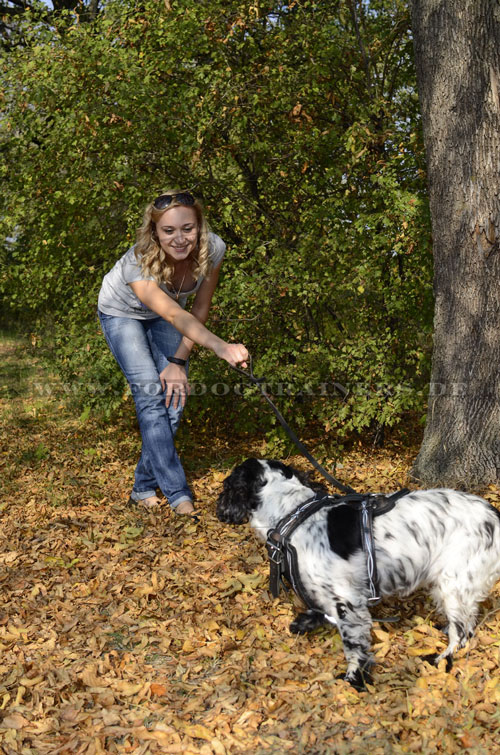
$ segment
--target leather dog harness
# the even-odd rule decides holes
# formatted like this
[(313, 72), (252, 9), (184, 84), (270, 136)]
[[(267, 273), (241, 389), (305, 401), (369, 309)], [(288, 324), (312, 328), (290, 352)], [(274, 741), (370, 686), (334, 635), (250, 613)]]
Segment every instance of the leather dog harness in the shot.
[(306, 501), (290, 514), (280, 520), (276, 526), (268, 531), (266, 544), (270, 566), (269, 590), (273, 596), (278, 598), (282, 584), (286, 588), (283, 579), (287, 580), (309, 610), (319, 613), (323, 613), (309, 597), (300, 576), (296, 548), (289, 542), (293, 532), (311, 516), (324, 508), (332, 509), (341, 506), (352, 506), (358, 513), (362, 547), (366, 555), (368, 583), (370, 592), (369, 602), (373, 605), (379, 602), (381, 598), (378, 593), (378, 578), (373, 537), (373, 518), (388, 512), (394, 507), (397, 500), (407, 494), (410, 490), (404, 489), (389, 496), (373, 494), (362, 494), (354, 493), (341, 497), (337, 495), (328, 495), (316, 496)]

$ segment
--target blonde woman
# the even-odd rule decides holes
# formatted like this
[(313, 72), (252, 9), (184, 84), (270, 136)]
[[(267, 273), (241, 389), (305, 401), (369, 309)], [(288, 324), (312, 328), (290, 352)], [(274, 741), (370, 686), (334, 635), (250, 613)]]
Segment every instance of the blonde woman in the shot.
[[(225, 243), (208, 229), (201, 204), (190, 192), (173, 190), (163, 193), (147, 206), (135, 246), (130, 249), (104, 278), (98, 300), (99, 317), (106, 340), (129, 384), (134, 398), (142, 439), (142, 451), (136, 470), (130, 502), (152, 507), (159, 505), (156, 489), (160, 489), (176, 513), (196, 516), (184, 471), (174, 445), (174, 439), (189, 390), (187, 372), (189, 355), (194, 343), (206, 347), (233, 366), (240, 364), (245, 368), (249, 353), (242, 344), (227, 343), (209, 331), (205, 326), (225, 251)], [(190, 313), (184, 310), (189, 296), (195, 296)]]

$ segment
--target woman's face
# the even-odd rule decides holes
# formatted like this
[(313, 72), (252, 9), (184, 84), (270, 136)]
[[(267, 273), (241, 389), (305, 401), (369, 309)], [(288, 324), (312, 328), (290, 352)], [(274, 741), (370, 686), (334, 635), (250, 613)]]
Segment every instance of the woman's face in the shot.
[(194, 208), (179, 205), (169, 208), (167, 208), (155, 225), (159, 243), (164, 252), (169, 256), (174, 263), (183, 261), (188, 258), (191, 253), (196, 248), (198, 235), (198, 228), (196, 214)]

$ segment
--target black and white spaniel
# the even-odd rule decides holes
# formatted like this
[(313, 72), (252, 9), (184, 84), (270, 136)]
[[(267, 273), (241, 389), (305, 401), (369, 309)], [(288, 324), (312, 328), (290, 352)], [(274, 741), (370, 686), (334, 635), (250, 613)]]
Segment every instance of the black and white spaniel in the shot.
[[(437, 664), (444, 658), (450, 668), (454, 651), (463, 646), (473, 634), (479, 603), (486, 598), (500, 576), (500, 513), (481, 497), (447, 489), (411, 491), (399, 499), (393, 509), (373, 520), (374, 543), (380, 596), (407, 595), (420, 587), (427, 588), (447, 621), (448, 647), (439, 655), (426, 658)], [(302, 633), (328, 622), (338, 625), (347, 662), (346, 680), (360, 689), (370, 677), (371, 655), (371, 623), (366, 557), (362, 548), (357, 513), (346, 506), (321, 509), (294, 531), (290, 541), (296, 550), (301, 582), (316, 609), (298, 615), (290, 626), (291, 632)], [(318, 492), (318, 486), (308, 482), (305, 475), (279, 461), (248, 459), (234, 469), (226, 479), (217, 503), (217, 517), (224, 522), (234, 524), (248, 522), (263, 540), (280, 520)]]

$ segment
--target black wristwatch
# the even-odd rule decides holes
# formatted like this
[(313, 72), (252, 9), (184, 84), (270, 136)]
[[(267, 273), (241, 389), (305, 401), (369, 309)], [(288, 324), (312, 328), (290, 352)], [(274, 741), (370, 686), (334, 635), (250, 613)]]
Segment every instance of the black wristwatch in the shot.
[(175, 364), (182, 366), (186, 366), (187, 360), (179, 358), (172, 356), (167, 356), (168, 361)]

